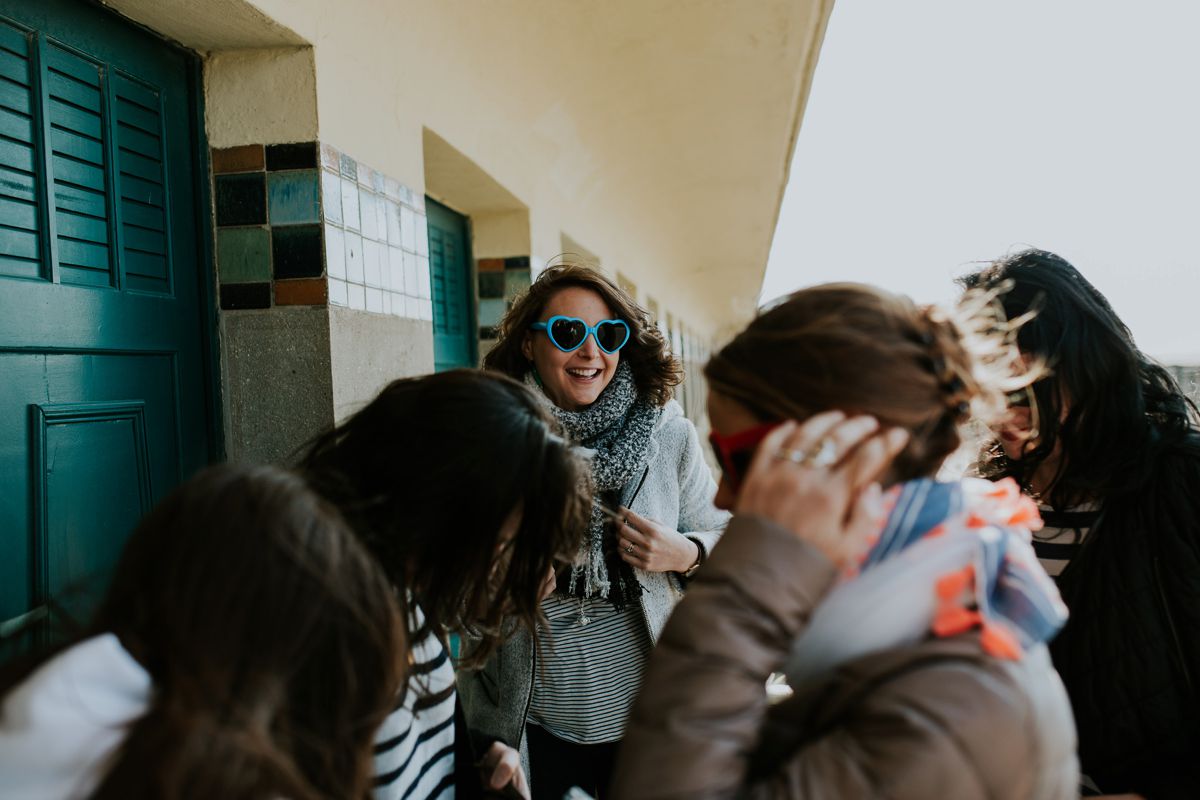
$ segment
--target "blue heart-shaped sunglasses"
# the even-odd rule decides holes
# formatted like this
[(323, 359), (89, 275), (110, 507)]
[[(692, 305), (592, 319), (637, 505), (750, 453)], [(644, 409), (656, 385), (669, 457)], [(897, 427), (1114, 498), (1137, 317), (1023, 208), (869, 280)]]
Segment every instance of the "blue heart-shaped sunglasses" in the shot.
[(583, 345), (589, 335), (593, 336), (600, 349), (607, 354), (615, 353), (628, 342), (630, 335), (630, 328), (623, 319), (608, 319), (599, 321), (595, 326), (590, 326), (582, 319), (567, 316), (555, 315), (545, 322), (538, 322), (531, 325), (531, 330), (546, 331), (551, 342), (558, 350), (565, 352), (573, 352)]

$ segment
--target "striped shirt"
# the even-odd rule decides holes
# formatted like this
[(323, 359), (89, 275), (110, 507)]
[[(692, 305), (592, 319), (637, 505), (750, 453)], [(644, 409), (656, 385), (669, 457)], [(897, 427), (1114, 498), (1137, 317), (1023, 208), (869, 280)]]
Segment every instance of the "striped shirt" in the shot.
[(556, 594), (542, 603), (549, 627), (539, 630), (540, 662), (536, 671), (529, 716), (531, 721), (561, 739), (578, 744), (594, 744), (618, 741), (622, 738), (632, 704), (641, 686), (646, 660), (653, 644), (641, 608), (635, 604), (618, 613), (609, 601), (598, 599), (587, 600)]
[(1039, 561), (1050, 576), (1056, 578), (1063, 572), (1082, 546), (1084, 539), (1095, 524), (1100, 514), (1095, 505), (1086, 505), (1060, 512), (1044, 506), (1038, 506), (1045, 526), (1033, 534), (1033, 547)]
[[(411, 651), (410, 676), (403, 696), (376, 734), (374, 796), (380, 800), (430, 800), (455, 798), (455, 758), (455, 678), (453, 666), (446, 649), (434, 632), (429, 632)], [(414, 604), (415, 630), (424, 624), (424, 617)]]

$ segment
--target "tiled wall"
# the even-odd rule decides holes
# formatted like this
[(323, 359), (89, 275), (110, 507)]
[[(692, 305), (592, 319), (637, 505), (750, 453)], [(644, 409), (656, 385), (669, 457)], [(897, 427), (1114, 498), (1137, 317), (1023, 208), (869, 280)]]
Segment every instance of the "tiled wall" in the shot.
[(212, 150), (217, 231), (216, 257), (222, 310), (257, 309), (288, 305), (342, 305), (356, 310), (431, 321), (432, 309), (424, 197), (326, 144), (310, 142), (280, 145), (254, 145)]
[(432, 301), (424, 197), (419, 194), (327, 145), (321, 145), (321, 180), (324, 215), (325, 250), (329, 283), (329, 302), (359, 310), (432, 321)]
[(480, 351), (484, 352), (497, 335), (496, 328), (516, 297), (530, 287), (531, 279), (530, 258), (526, 256), (515, 256), (506, 258), (486, 258), (477, 260), (478, 298), (478, 316)]
[(268, 308), (274, 305), (325, 305), (326, 289), (322, 251), (316, 143), (278, 145), (252, 145), (212, 151), (216, 213), (216, 256), (222, 310)]

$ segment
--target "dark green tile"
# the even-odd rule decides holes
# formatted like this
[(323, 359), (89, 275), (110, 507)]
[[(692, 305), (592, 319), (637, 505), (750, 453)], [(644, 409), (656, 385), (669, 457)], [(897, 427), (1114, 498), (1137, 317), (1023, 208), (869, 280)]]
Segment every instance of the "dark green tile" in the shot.
[(217, 267), (221, 283), (248, 283), (269, 281), (271, 277), (270, 233), (266, 227), (247, 227), (245, 228), (222, 228), (217, 230)]
[(478, 274), (479, 286), (479, 298), (503, 298), (505, 290), (505, 273), (501, 272), (481, 272)]
[(279, 279), (319, 277), (324, 273), (324, 255), (320, 225), (296, 225), (272, 228), (272, 251), (274, 278)]

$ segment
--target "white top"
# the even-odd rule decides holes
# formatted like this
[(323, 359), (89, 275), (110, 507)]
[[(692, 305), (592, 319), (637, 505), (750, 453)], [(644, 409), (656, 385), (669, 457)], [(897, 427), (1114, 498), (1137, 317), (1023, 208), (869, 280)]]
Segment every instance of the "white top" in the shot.
[(634, 603), (619, 612), (606, 600), (578, 598), (555, 594), (542, 603), (550, 630), (539, 629), (539, 663), (534, 675), (533, 693), (530, 708), (529, 720), (561, 739), (578, 744), (594, 744), (618, 741), (622, 738), (631, 707), (641, 687), (645, 665), (652, 643), (640, 604)]
[(1033, 533), (1033, 547), (1040, 563), (1049, 575), (1056, 578), (1061, 574), (1076, 555), (1098, 518), (1098, 504), (1090, 503), (1058, 513), (1048, 506), (1039, 504), (1039, 510), (1046, 524), (1042, 529)]
[(115, 634), (105, 634), (82, 641), (54, 657), (8, 694), (0, 708), (0, 797), (27, 800), (73, 800), (90, 796), (103, 776), (108, 761), (125, 737), (129, 726), (148, 710), (153, 685), (147, 671), (123, 648)]
[[(434, 800), (438, 798), (454, 798), (455, 758), (455, 674), (449, 655), (439, 638), (431, 632), (411, 648), (410, 676), (406, 690), (395, 710), (388, 716), (376, 735), (374, 796), (382, 800)], [(413, 605), (417, 630), (424, 623), (423, 613)]]

